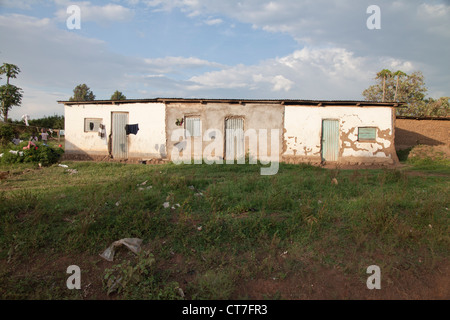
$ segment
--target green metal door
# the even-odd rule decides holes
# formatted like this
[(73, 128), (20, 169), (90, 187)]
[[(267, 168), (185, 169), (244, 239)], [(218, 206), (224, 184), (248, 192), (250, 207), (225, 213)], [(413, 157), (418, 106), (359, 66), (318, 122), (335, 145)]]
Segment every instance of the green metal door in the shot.
[(128, 141), (125, 127), (128, 122), (128, 113), (122, 112), (112, 112), (112, 154), (113, 158), (118, 159), (128, 159)]
[(337, 161), (339, 152), (339, 120), (330, 119), (326, 119), (322, 121), (322, 161)]

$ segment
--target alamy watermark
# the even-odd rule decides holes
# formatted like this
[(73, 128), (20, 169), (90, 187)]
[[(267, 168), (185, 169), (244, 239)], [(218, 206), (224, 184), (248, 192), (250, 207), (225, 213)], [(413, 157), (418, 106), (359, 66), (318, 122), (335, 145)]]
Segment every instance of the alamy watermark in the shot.
[(379, 266), (375, 265), (372, 265), (367, 268), (366, 273), (372, 275), (368, 277), (368, 278), (366, 282), (367, 288), (371, 290), (376, 289), (381, 289), (381, 271)]
[(75, 5), (71, 5), (67, 8), (66, 12), (70, 15), (67, 19), (66, 21), (66, 25), (69, 30), (77, 29), (81, 29), (81, 10), (79, 6)]
[(381, 29), (381, 10), (379, 6), (375, 5), (371, 5), (367, 8), (366, 12), (367, 14), (371, 14), (368, 18), (366, 22), (366, 25), (369, 30), (380, 29)]
[(81, 289), (81, 271), (79, 266), (75, 265), (70, 265), (67, 269), (66, 273), (71, 274), (67, 280), (66, 283), (67, 288), (71, 290), (74, 289)]
[[(223, 164), (225, 159), (225, 164), (241, 164), (245, 164), (247, 156), (250, 164), (255, 164), (270, 165), (270, 166), (261, 168), (261, 175), (273, 175), (277, 173), (279, 168), (280, 142), (280, 129), (270, 129), (270, 156), (268, 153), (268, 129), (249, 129), (244, 132), (242, 129), (226, 129), (225, 138), (221, 131), (217, 129), (207, 129), (203, 136), (191, 137), (189, 131), (181, 128), (173, 131), (170, 141), (175, 142), (171, 154), (171, 159), (174, 164), (202, 164), (203, 162), (207, 164)], [(203, 146), (204, 141), (210, 142), (204, 149)], [(248, 141), (248, 149), (245, 148), (245, 141)]]

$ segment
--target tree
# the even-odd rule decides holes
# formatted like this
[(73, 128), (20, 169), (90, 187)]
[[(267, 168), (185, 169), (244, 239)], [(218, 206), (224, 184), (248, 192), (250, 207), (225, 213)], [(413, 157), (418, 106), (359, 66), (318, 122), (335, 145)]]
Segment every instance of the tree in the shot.
[(121, 92), (117, 90), (116, 90), (111, 97), (110, 101), (111, 100), (126, 100), (126, 96)]
[(95, 96), (88, 86), (85, 84), (80, 84), (73, 89), (74, 94), (73, 97), (70, 97), (69, 101), (91, 101), (95, 100)]
[(385, 100), (386, 84), (386, 79), (388, 79), (392, 78), (392, 73), (391, 71), (387, 69), (384, 69), (378, 73), (376, 79), (382, 79), (383, 83), (382, 90), (383, 94), (382, 95), (382, 102), (386, 101)]
[(379, 82), (364, 90), (362, 94), (367, 101), (384, 102), (382, 101), (400, 102), (404, 103), (408, 107), (397, 109), (397, 115), (418, 117), (431, 116), (440, 117), (449, 115), (449, 97), (442, 97), (436, 100), (432, 98), (426, 98), (426, 94), (427, 90), (425, 86), (423, 74), (419, 71), (407, 74), (399, 70), (393, 73), (385, 69), (378, 73), (375, 79)]
[(408, 75), (400, 70), (399, 70), (394, 73), (393, 72), (393, 76), (397, 78), (395, 89), (394, 101), (397, 101), (397, 98), (399, 86), (401, 77), (407, 76)]
[(1, 86), (0, 87), (1, 113), (4, 121), (7, 122), (8, 118), (8, 113), (10, 109), (14, 106), (20, 106), (22, 101), (22, 89), (9, 83), (11, 78), (16, 78), (20, 72), (20, 68), (13, 64), (4, 63), (0, 68), (0, 74), (5, 74), (7, 79), (6, 84)]
[(417, 109), (414, 112), (414, 116), (421, 117), (447, 117), (450, 113), (450, 97), (442, 97), (436, 100), (432, 98), (424, 99), (423, 103), (418, 105)]

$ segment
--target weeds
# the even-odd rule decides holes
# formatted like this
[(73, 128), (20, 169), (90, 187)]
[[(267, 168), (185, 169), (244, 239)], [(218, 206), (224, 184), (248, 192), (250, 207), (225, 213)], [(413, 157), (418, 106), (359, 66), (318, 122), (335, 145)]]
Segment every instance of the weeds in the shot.
[[(191, 299), (227, 299), (239, 296), (239, 290), (249, 279), (288, 279), (293, 273), (304, 277), (306, 273), (326, 267), (337, 267), (347, 273), (360, 274), (361, 265), (372, 263), (375, 256), (384, 263), (383, 267), (394, 276), (400, 265), (410, 264), (418, 275), (421, 269), (409, 261), (421, 259), (420, 267), (429, 269), (448, 258), (449, 236), (449, 209), (447, 176), (425, 177), (408, 175), (404, 170), (345, 170), (341, 168), (331, 171), (306, 165), (281, 165), (277, 176), (260, 176), (257, 165), (167, 165), (149, 166), (112, 163), (66, 162), (69, 167), (77, 170), (78, 174), (68, 175), (57, 165), (37, 170), (20, 163), (11, 169), (14, 174), (0, 184), (0, 297), (35, 297), (23, 269), (35, 259), (52, 260), (88, 255), (96, 257), (111, 242), (127, 237), (138, 237), (151, 246), (139, 256), (128, 256), (113, 266), (102, 269), (101, 290), (111, 298), (140, 299), (181, 299), (180, 289)], [(42, 289), (38, 297), (52, 297), (55, 291)], [(57, 294), (67, 298), (79, 297), (58, 289)], [(8, 279), (24, 279), (20, 283)], [(171, 203), (166, 209), (163, 202)]]

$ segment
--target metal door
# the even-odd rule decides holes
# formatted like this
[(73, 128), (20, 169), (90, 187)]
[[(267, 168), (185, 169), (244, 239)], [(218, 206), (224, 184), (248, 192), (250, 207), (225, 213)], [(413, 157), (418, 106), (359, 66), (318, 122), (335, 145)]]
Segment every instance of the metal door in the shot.
[(122, 112), (112, 112), (112, 154), (113, 158), (118, 159), (128, 159), (128, 141), (125, 127), (128, 123), (128, 113)]
[(243, 118), (230, 118), (225, 120), (225, 159), (228, 160), (242, 159), (245, 157), (244, 150), (244, 143)]
[(322, 161), (337, 161), (339, 152), (339, 120), (333, 120), (327, 119), (322, 121)]

